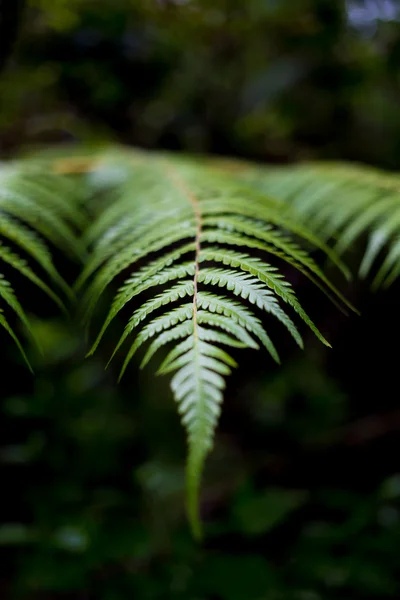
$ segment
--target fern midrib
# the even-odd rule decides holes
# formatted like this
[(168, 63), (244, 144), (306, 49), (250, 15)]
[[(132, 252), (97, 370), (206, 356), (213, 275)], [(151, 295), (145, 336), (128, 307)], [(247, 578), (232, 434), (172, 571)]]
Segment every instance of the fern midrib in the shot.
[[(203, 406), (201, 412), (203, 417), (198, 424), (197, 430), (197, 434), (207, 426), (204, 418), (204, 395), (203, 382), (201, 374), (199, 338), (197, 313), (198, 309), (198, 283), (200, 271), (201, 242), (202, 230), (202, 215), (198, 198), (189, 188), (177, 171), (171, 164), (166, 167), (166, 173), (169, 180), (172, 184), (188, 201), (192, 207), (195, 218), (195, 258), (193, 284), (193, 307), (192, 311), (193, 329), (193, 344), (196, 382), (197, 393), (198, 399)], [(189, 450), (188, 473), (188, 503), (187, 507), (189, 518), (192, 524), (194, 534), (196, 538), (201, 538), (201, 533), (200, 519), (198, 512), (197, 500), (199, 481), (195, 474), (198, 467), (199, 457), (193, 454), (193, 448)]]
[(184, 196), (188, 200), (192, 207), (195, 218), (195, 226), (196, 230), (195, 239), (195, 269), (193, 281), (194, 290), (193, 299), (193, 333), (196, 343), (198, 339), (197, 309), (198, 307), (198, 282), (200, 270), (201, 239), (202, 231), (202, 217), (199, 200), (182, 179), (175, 168), (171, 165), (166, 166), (166, 173), (168, 178), (171, 182)]

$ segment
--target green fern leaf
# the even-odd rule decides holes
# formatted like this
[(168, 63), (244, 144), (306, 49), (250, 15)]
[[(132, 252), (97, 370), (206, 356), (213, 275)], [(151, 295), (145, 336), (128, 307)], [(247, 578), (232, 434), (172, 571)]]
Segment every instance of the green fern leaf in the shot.
[(369, 239), (367, 249), (360, 266), (359, 272), (362, 277), (367, 276), (381, 251), (387, 247), (386, 256), (376, 276), (374, 285), (389, 285), (400, 275), (400, 255), (398, 251), (398, 240), (400, 236), (400, 176), (364, 166), (338, 163), (324, 164), (309, 164), (276, 168), (255, 167), (238, 163), (236, 173), (236, 177), (263, 194), (279, 199), (297, 211), (301, 220), (321, 238), (334, 241), (336, 254), (341, 254), (353, 246), (362, 235), (367, 234)]
[[(286, 263), (308, 277), (337, 301), (345, 301), (306, 252), (290, 238), (290, 233), (309, 243), (314, 240), (313, 234), (290, 218), (289, 210), (283, 211), (280, 203), (254, 192), (250, 186), (236, 184), (213, 169), (190, 160), (122, 151), (115, 159), (101, 160), (90, 176), (101, 190), (101, 176), (95, 173), (100, 168), (119, 174), (120, 180), (104, 187), (102, 195), (109, 195), (109, 202), (95, 218), (86, 238), (93, 249), (76, 287), (87, 286), (84, 298), (84, 319), (89, 322), (100, 296), (115, 279), (122, 277), (124, 281), (115, 296), (108, 314), (89, 353), (93, 353), (113, 320), (124, 309), (135, 307), (110, 358), (133, 336), (122, 366), (121, 376), (136, 353), (147, 344), (141, 367), (145, 366), (161, 348), (170, 346), (157, 372), (161, 374), (172, 374), (171, 387), (188, 436), (187, 487), (187, 511), (194, 534), (201, 535), (198, 504), (200, 479), (205, 459), (212, 446), (214, 433), (222, 403), (225, 378), (237, 364), (223, 347), (256, 349), (262, 344), (275, 361), (279, 361), (278, 353), (260, 318), (262, 312), (283, 324), (298, 344), (302, 346), (301, 334), (282, 304), (296, 312), (324, 344), (329, 345), (301, 306), (292, 287), (277, 267)], [(144, 300), (139, 299), (146, 292), (152, 296)], [(319, 248), (326, 246), (316, 241)]]
[[(57, 291), (61, 291), (69, 297), (73, 297), (71, 290), (59, 274), (53, 262), (49, 242), (64, 252), (75, 256), (82, 253), (82, 245), (74, 231), (84, 226), (85, 219), (77, 204), (73, 201), (77, 194), (75, 186), (64, 177), (50, 173), (51, 169), (38, 168), (34, 160), (27, 159), (22, 161), (0, 166), (0, 262), (7, 265), (38, 287), (65, 311), (64, 303)], [(10, 283), (0, 273), (0, 291), (1, 311), (7, 307), (13, 311), (29, 331), (29, 321)], [(1, 326), (9, 333), (27, 361), (26, 356), (16, 335), (2, 311), (1, 317)]]
[(27, 365), (31, 372), (33, 371), (27, 356), (19, 340), (14, 331), (10, 326), (7, 321), (4, 315), (2, 310), (0, 308), (0, 325), (10, 336), (14, 341), (20, 352)]

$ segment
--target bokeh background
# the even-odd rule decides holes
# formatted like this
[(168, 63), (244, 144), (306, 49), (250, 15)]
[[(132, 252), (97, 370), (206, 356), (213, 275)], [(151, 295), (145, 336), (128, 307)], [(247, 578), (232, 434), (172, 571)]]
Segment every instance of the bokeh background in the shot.
[[(191, 540), (183, 510), (185, 440), (166, 381), (133, 365), (122, 384), (116, 386), (117, 365), (104, 372), (110, 349), (105, 342), (97, 357), (84, 361), (87, 342), (79, 325), (61, 319), (50, 304), (27, 289), (35, 331), (45, 351), (42, 356), (30, 348), (37, 376), (31, 377), (7, 339), (1, 339), (0, 457), (2, 501), (0, 533), (0, 599), (46, 600), (368, 600), (400, 597), (400, 412), (398, 396), (399, 283), (386, 292), (371, 293), (368, 282), (354, 281), (349, 287), (334, 272), (330, 275), (362, 313), (346, 317), (302, 280), (295, 280), (301, 300), (334, 347), (329, 351), (306, 333), (306, 350), (301, 354), (281, 332), (277, 343), (284, 362), (278, 369), (264, 353), (247, 352), (241, 358), (241, 367), (230, 379), (214, 452), (208, 461), (201, 500), (207, 538), (201, 547)], [(400, 2), (389, 0), (0, 0), (0, 155), (3, 159), (52, 144), (94, 144), (120, 142), (142, 147), (242, 157), (272, 164), (315, 159), (353, 160), (397, 170), (400, 152)], [(80, 266), (56, 257), (72, 282)], [(350, 266), (356, 266), (363, 249), (363, 241), (345, 257)]]

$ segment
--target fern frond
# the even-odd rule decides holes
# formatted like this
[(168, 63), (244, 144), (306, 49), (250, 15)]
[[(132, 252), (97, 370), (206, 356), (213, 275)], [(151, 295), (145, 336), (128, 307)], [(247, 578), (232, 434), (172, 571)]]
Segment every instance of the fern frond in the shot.
[(400, 176), (364, 166), (338, 163), (327, 164), (322, 163), (276, 168), (272, 169), (259, 167), (245, 166), (238, 167), (237, 177), (264, 194), (281, 200), (295, 209), (302, 220), (320, 237), (326, 240), (333, 239), (335, 253), (342, 254), (353, 245), (360, 236), (367, 234), (369, 238), (368, 245), (359, 269), (360, 276), (367, 276), (381, 251), (386, 247), (386, 255), (375, 279), (375, 285), (389, 285), (400, 273), (400, 256), (399, 249), (400, 229)]
[[(281, 322), (300, 347), (303, 339), (286, 308), (297, 313), (323, 343), (329, 345), (300, 304), (292, 287), (277, 266), (286, 263), (308, 277), (336, 300), (345, 302), (308, 254), (291, 238), (291, 234), (310, 242), (314, 237), (307, 229), (295, 222), (279, 203), (253, 191), (251, 187), (239, 184), (207, 167), (190, 161), (166, 156), (125, 153), (110, 161), (109, 169), (118, 168), (122, 182), (106, 189), (110, 199), (86, 235), (93, 249), (77, 286), (87, 285), (84, 297), (84, 319), (89, 322), (100, 296), (115, 279), (123, 277), (124, 281), (115, 296), (108, 314), (89, 354), (94, 352), (110, 324), (120, 312), (134, 307), (111, 358), (134, 333), (133, 339), (124, 359), (121, 377), (136, 352), (144, 345), (148, 345), (141, 366), (145, 366), (159, 349), (171, 345), (158, 371), (162, 374), (173, 373), (171, 385), (188, 437), (187, 484), (187, 510), (193, 531), (200, 536), (198, 508), (199, 485), (205, 459), (212, 446), (214, 433), (221, 407), (225, 378), (237, 364), (223, 347), (256, 348), (263, 345), (275, 361), (279, 361), (278, 353), (260, 318), (263, 312)], [(145, 293), (151, 298), (139, 299)]]
[[(0, 265), (5, 264), (37, 286), (65, 311), (64, 302), (59, 298), (58, 290), (71, 297), (71, 290), (59, 274), (53, 262), (48, 242), (65, 252), (75, 256), (82, 252), (82, 245), (75, 232), (79, 228), (83, 227), (85, 220), (76, 202), (77, 192), (75, 186), (66, 178), (52, 174), (51, 170), (37, 167), (35, 161), (24, 160), (13, 163), (0, 165)], [(18, 346), (27, 362), (26, 356), (16, 335), (3, 312), (7, 305), (30, 331), (29, 321), (9, 281), (0, 273), (1, 326), (9, 333)]]

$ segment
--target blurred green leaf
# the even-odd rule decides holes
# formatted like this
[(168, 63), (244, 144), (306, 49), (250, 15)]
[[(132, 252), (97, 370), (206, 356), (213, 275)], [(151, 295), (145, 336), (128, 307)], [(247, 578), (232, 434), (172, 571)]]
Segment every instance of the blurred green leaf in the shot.
[(235, 527), (243, 533), (250, 536), (263, 534), (277, 526), (287, 519), (289, 515), (303, 504), (307, 498), (307, 494), (302, 491), (293, 491), (282, 489), (268, 489), (262, 492), (253, 490), (250, 488), (245, 488), (239, 492), (233, 504), (232, 510), (232, 514)]

